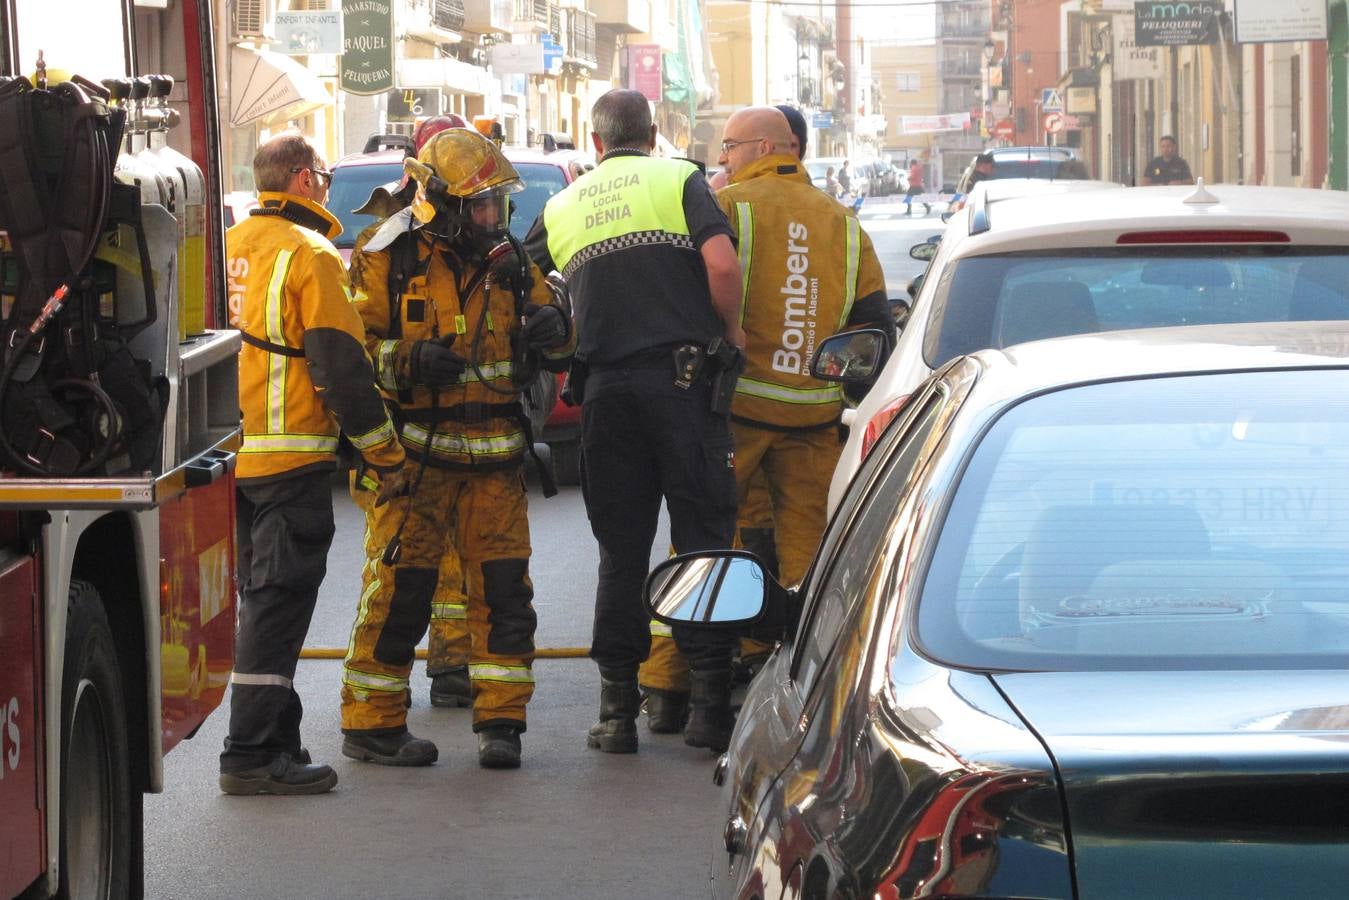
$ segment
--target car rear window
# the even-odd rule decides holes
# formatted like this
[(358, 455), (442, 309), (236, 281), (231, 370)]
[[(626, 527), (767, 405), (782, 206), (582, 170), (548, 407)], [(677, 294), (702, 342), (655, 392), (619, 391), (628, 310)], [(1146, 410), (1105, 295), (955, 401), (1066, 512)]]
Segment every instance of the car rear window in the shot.
[(964, 258), (947, 267), (938, 285), (924, 342), (924, 358), (932, 369), (962, 354), (1045, 338), (1094, 332), (1198, 324), (1349, 319), (1349, 248), (1242, 247), (1105, 249), (1066, 253), (1006, 254)]
[(1349, 371), (1293, 370), (1156, 378), (1076, 387), (1032, 398), (1011, 409), (993, 425), (973, 453), (944, 521), (922, 590), (918, 620), (920, 642), (929, 652), (957, 666), (1021, 670), (1140, 668), (1244, 669), (1263, 668), (1345, 668), (1349, 661), (1349, 482)]
[(522, 241), (541, 212), (548, 199), (563, 190), (568, 182), (563, 169), (556, 165), (541, 163), (515, 163), (515, 167), (524, 182), (524, 189), (512, 195), (513, 208), (509, 231)]
[(1070, 158), (1065, 156), (1028, 156), (1030, 157), (995, 158), (992, 179), (1026, 178), (1039, 179), (1054, 179), (1059, 177), (1059, 169)]
[(384, 164), (356, 165), (340, 166), (334, 172), (326, 206), (342, 223), (343, 231), (333, 242), (337, 248), (352, 248), (360, 232), (378, 219), (374, 215), (357, 215), (352, 210), (363, 206), (374, 188), (387, 183), (400, 181), (402, 174), (402, 164)]

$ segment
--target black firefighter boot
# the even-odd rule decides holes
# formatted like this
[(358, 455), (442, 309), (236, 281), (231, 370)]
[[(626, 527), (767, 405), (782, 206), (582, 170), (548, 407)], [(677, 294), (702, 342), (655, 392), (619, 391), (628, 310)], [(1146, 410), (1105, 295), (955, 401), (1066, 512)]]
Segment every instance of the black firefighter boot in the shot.
[(611, 679), (601, 672), (601, 691), (599, 719), (588, 731), (587, 746), (609, 753), (636, 753), (638, 748), (636, 721), (640, 706), (640, 695), (635, 675)]
[(731, 673), (729, 669), (712, 669), (708, 670), (695, 670), (690, 673), (691, 687), (690, 703), (691, 713), (688, 723), (684, 730), (684, 743), (690, 746), (707, 748), (717, 753), (724, 752), (728, 748), (734, 721), (730, 706), (731, 684)]
[(682, 732), (688, 716), (689, 694), (652, 688), (647, 688), (645, 704), (648, 720), (648, 727), (651, 732), (661, 734), (676, 734)]

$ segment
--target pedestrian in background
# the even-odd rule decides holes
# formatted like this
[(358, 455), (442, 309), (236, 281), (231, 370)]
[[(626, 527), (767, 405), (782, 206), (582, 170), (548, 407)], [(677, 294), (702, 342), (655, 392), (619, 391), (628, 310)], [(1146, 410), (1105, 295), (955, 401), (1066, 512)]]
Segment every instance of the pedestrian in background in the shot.
[(844, 160), (839, 170), (837, 177), (840, 189), (840, 199), (846, 200), (847, 196), (851, 194), (851, 176), (849, 172), (849, 160)]
[[(913, 198), (924, 193), (924, 182), (923, 167), (920, 159), (914, 158), (910, 163), (907, 176), (909, 185), (906, 194), (906, 216), (912, 214), (912, 208)], [(924, 202), (925, 214), (930, 213), (931, 205)]]
[(1150, 161), (1142, 176), (1143, 185), (1178, 185), (1191, 184), (1194, 180), (1188, 163), (1177, 154), (1177, 143), (1172, 135), (1163, 135), (1159, 141), (1159, 154)]
[(831, 166), (826, 168), (825, 187), (825, 192), (831, 197), (837, 200), (841, 197), (841, 188), (835, 173), (835, 169)]
[(314, 148), (301, 136), (287, 133), (260, 146), (252, 162), (260, 206), (226, 233), (233, 324), (245, 341), (239, 355), (239, 388), (244, 437), (237, 464), (237, 537), (240, 597), (228, 734), (220, 761), (219, 787), (228, 794), (311, 794), (329, 791), (338, 780), (330, 766), (311, 764), (299, 738), (303, 709), (292, 680), (313, 613), (335, 529), (330, 480), (336, 466), (340, 427), (364, 461), (380, 504), (404, 489), (404, 454), (377, 390), (341, 258), (329, 240), (341, 232), (342, 224), (323, 207), (330, 176)]
[[(725, 344), (740, 348), (740, 269), (725, 218), (697, 167), (688, 161), (651, 158), (657, 136), (648, 101), (639, 91), (617, 89), (605, 93), (592, 108), (593, 142), (600, 164), (549, 200), (525, 242), (540, 269), (561, 271), (573, 297), (579, 342), (571, 376), (573, 393), (582, 395), (582, 474), (587, 513), (601, 552), (591, 655), (601, 672), (600, 714), (587, 736), (588, 746), (609, 753), (637, 751), (638, 668), (650, 650), (649, 620), (641, 599), (662, 502), (668, 507), (672, 546), (680, 553), (732, 546), (736, 511), (734, 457), (726, 414), (714, 408), (714, 376)], [(684, 733), (685, 744), (721, 751), (727, 747), (733, 722), (730, 703), (732, 637), (676, 627), (673, 636), (692, 667), (692, 711)]]
[(792, 142), (791, 151), (799, 159), (804, 159), (808, 150), (809, 129), (806, 121), (799, 109), (788, 104), (780, 104), (774, 107), (784, 115), (792, 134)]

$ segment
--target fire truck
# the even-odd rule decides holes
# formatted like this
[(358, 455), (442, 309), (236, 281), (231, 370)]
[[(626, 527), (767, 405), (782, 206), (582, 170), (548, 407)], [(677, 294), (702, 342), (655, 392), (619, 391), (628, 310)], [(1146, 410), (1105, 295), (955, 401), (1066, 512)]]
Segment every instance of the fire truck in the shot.
[(234, 455), (240, 443), (237, 373), (238, 332), (228, 330), (211, 0), (0, 0), (0, 295), (3, 299), (4, 374), (0, 379), (0, 897), (128, 898), (142, 894), (142, 796), (163, 788), (163, 754), (192, 735), (224, 697), (232, 666), (235, 619)]

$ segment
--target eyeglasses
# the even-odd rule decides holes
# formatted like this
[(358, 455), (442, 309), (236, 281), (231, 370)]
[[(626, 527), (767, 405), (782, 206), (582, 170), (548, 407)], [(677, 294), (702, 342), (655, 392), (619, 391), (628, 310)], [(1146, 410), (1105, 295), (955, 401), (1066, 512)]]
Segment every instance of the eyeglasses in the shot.
[(767, 139), (759, 136), (758, 138), (739, 140), (730, 139), (722, 141), (720, 146), (723, 153), (727, 153), (734, 148), (743, 144), (756, 143)]
[(329, 185), (334, 174), (329, 170), (310, 166), (312, 167), (297, 167), (290, 170), (291, 173), (299, 173), (305, 171), (309, 171), (319, 178), (324, 186)]

